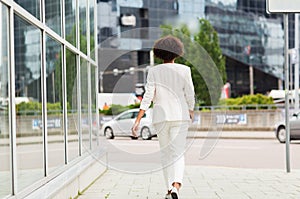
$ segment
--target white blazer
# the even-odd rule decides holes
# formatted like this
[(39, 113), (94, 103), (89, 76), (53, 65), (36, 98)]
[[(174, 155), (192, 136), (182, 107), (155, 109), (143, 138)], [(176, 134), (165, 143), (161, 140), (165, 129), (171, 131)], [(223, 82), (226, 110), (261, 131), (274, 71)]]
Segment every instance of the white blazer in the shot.
[(190, 120), (189, 111), (194, 109), (195, 101), (194, 92), (194, 88), (191, 76), (191, 71), (189, 67), (181, 64), (171, 63), (165, 63), (150, 68), (148, 74), (147, 79), (147, 83), (145, 86), (145, 93), (140, 106), (140, 109), (147, 110), (153, 100), (153, 111), (152, 122), (157, 123), (167, 121), (186, 121)]

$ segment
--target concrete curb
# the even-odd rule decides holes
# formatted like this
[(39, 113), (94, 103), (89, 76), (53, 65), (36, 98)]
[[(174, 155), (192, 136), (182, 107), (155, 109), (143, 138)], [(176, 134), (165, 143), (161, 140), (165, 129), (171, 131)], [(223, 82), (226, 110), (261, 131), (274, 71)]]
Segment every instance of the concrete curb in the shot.
[(219, 139), (276, 139), (275, 133), (272, 131), (226, 131), (220, 130), (218, 131), (189, 131), (188, 137), (191, 138), (214, 139), (218, 138)]
[[(261, 139), (268, 140), (275, 140), (276, 138), (275, 133), (272, 131), (245, 131), (247, 130), (241, 131), (226, 131), (222, 129), (218, 131), (215, 132), (219, 132), (217, 135), (213, 133), (213, 134), (209, 133), (214, 131), (205, 130), (189, 131), (189, 133), (188, 138), (193, 139), (248, 139), (257, 140)], [(43, 144), (40, 138), (41, 137), (21, 137), (16, 139), (18, 139), (18, 141), (17, 145)], [(48, 143), (58, 143), (63, 142), (63, 141), (60, 136), (53, 136), (52, 139), (48, 140)], [(5, 139), (1, 139), (0, 142), (0, 146), (9, 146), (9, 142)], [(73, 134), (70, 140), (71, 141), (76, 141), (77, 139), (76, 137), (75, 139)]]
[[(227, 136), (229, 137), (217, 137), (219, 139), (238, 139), (236, 140), (242, 139), (247, 140), (245, 139), (256, 140), (276, 140), (276, 137), (272, 138), (273, 137), (233, 137)], [(216, 137), (203, 136), (195, 136), (197, 137), (188, 136), (188, 138), (201, 139), (216, 139)]]

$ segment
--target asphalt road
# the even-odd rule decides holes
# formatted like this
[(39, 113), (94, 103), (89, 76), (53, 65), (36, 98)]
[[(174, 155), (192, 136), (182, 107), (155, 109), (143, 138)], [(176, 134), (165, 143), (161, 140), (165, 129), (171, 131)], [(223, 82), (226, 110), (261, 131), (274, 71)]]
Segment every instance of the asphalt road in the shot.
[[(233, 139), (220, 139), (207, 156), (202, 158), (199, 156), (199, 152), (203, 146), (205, 140), (201, 139), (196, 139), (187, 152), (186, 156), (187, 164), (194, 165), (219, 166), (229, 167), (246, 168), (255, 168), (278, 169), (286, 169), (286, 157), (285, 144), (281, 144), (276, 140), (255, 140)], [(292, 142), (290, 145), (290, 150), (291, 168), (300, 169), (300, 142)], [(198, 158), (192, 158), (194, 157), (200, 157)]]
[[(286, 169), (286, 157), (285, 144), (280, 144), (276, 139), (261, 139), (263, 140), (255, 139), (220, 139), (216, 140), (198, 139), (190, 139), (185, 156), (187, 165), (219, 166), (222, 167), (247, 168), (276, 169)], [(107, 164), (112, 164), (116, 162), (126, 162), (126, 157), (129, 157), (128, 159), (137, 163), (141, 163), (146, 162), (155, 164), (159, 162), (159, 158), (153, 158), (152, 154), (157, 155), (158, 150), (159, 148), (157, 138), (149, 141), (137, 140), (130, 140), (130, 138), (116, 138), (113, 140), (108, 140), (109, 146), (114, 146), (116, 150), (111, 150), (112, 153), (108, 153), (109, 160)], [(293, 141), (290, 145), (290, 151), (291, 169), (300, 169), (300, 141)], [(128, 155), (124, 154), (137, 154), (141, 156), (144, 154), (145, 158), (132, 158)], [(206, 154), (202, 152), (206, 150)]]
[[(219, 166), (224, 167), (249, 168), (284, 169), (286, 168), (285, 144), (280, 144), (276, 139), (189, 139), (185, 156), (187, 165)], [(141, 172), (159, 169), (160, 162), (158, 141), (156, 137), (149, 141), (140, 140), (132, 140), (129, 138), (116, 138), (113, 140), (106, 140), (103, 136), (100, 141), (102, 150), (107, 152), (108, 161), (102, 163), (118, 170), (135, 171)], [(18, 148), (18, 154), (19, 168), (28, 169), (42, 168), (42, 152), (41, 154), (42, 145), (25, 145)], [(57, 165), (63, 165), (63, 149), (64, 151), (63, 143), (48, 144), (49, 150), (49, 166), (54, 167)], [(293, 141), (290, 145), (291, 169), (300, 169), (300, 141)], [(0, 159), (5, 161), (0, 163), (0, 171), (4, 171), (9, 169), (9, 157), (7, 154), (8, 150), (4, 150), (0, 151)], [(70, 144), (69, 156), (73, 157), (78, 150), (76, 144)]]

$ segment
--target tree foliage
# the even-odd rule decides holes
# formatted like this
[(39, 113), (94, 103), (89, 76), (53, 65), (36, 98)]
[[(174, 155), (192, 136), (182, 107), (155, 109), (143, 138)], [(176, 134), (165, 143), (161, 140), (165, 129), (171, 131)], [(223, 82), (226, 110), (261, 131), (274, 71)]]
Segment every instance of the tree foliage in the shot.
[[(66, 52), (66, 74), (67, 90), (66, 88), (67, 96), (67, 100), (68, 104), (70, 104), (71, 108), (77, 108), (72, 106), (76, 104), (73, 103), (77, 101), (77, 94), (76, 96), (77, 88), (76, 80), (77, 78), (77, 73), (80, 71), (77, 71), (76, 56), (72, 51), (67, 49)], [(58, 78), (56, 78), (55, 85), (55, 89), (60, 91), (61, 89), (62, 91), (62, 62), (61, 55), (62, 55), (60, 52), (60, 57), (59, 61), (56, 62), (56, 65), (55, 72)], [(87, 39), (86, 35), (82, 34), (80, 34), (80, 50), (85, 53), (87, 52)], [(71, 42), (74, 40), (76, 33), (76, 27), (74, 26), (71, 32), (66, 36), (66, 40)], [(90, 34), (90, 41), (92, 46), (94, 46), (94, 36)], [(81, 78), (87, 78), (87, 73), (83, 73), (82, 75), (85, 75)], [(63, 97), (59, 95), (59, 98), (62, 104), (62, 101)], [(87, 95), (87, 89), (82, 92), (86, 92), (86, 97)], [(60, 95), (63, 93), (59, 91)], [(75, 40), (74, 43), (75, 45)]]
[(212, 105), (218, 103), (221, 92), (221, 88), (226, 80), (225, 62), (225, 58), (222, 53), (219, 43), (217, 32), (213, 28), (211, 24), (207, 20), (203, 19), (199, 19), (199, 31), (193, 36), (187, 25), (183, 24), (178, 29), (170, 25), (162, 25), (161, 28), (163, 32), (163, 36), (168, 35), (172, 35), (177, 37), (181, 39), (184, 44), (185, 50), (185, 56), (176, 59), (176, 63), (184, 64), (190, 67), (192, 72), (192, 77), (195, 89), (196, 96), (198, 105)]
[[(200, 97), (207, 105), (216, 104), (218, 101), (221, 93), (221, 89), (226, 79), (225, 57), (222, 55), (222, 51), (220, 47), (217, 33), (212, 26), (208, 21), (204, 19), (199, 20), (200, 25), (200, 29), (198, 33), (194, 37), (195, 42), (196, 42), (204, 48), (213, 61), (218, 71), (204, 70), (210, 73), (205, 74), (209, 81), (203, 81), (203, 77), (197, 77), (199, 82), (198, 89), (203, 91)], [(214, 87), (212, 90), (213, 93), (209, 92), (207, 84), (215, 81), (215, 79), (218, 75), (222, 79), (222, 84), (217, 83), (213, 85)], [(210, 63), (207, 63), (207, 59), (202, 60), (206, 63), (205, 67), (212, 67)], [(210, 101), (212, 97), (214, 101), (212, 104)], [(218, 72), (218, 74), (215, 73)], [(199, 76), (199, 72), (198, 75)]]

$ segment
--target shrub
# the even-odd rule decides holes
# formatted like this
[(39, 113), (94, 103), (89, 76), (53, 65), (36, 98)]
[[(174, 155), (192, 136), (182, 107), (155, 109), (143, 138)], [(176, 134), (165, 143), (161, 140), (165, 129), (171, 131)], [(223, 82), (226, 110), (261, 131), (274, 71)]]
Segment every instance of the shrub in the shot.
[(17, 105), (16, 104), (16, 109), (17, 115), (41, 115), (42, 111), (42, 106), (40, 102), (23, 102), (21, 103)]
[[(16, 109), (17, 115), (41, 115), (42, 113), (42, 103), (40, 102), (23, 102), (21, 103), (16, 105)], [(47, 103), (47, 108), (48, 114), (57, 114), (58, 112), (61, 113), (62, 108), (61, 103)], [(68, 108), (70, 107), (67, 104)]]
[[(260, 94), (256, 94), (254, 95), (245, 95), (241, 97), (235, 98), (223, 99), (219, 101), (219, 105), (224, 106), (229, 106), (229, 109), (241, 109), (242, 106), (246, 107), (246, 109), (254, 109), (258, 108), (259, 109), (267, 109), (270, 105), (274, 105), (273, 99), (264, 95)], [(271, 106), (273, 108), (275, 108), (275, 106)], [(256, 105), (258, 106), (253, 106)]]
[(106, 115), (115, 115), (125, 111), (129, 109), (129, 108), (125, 106), (112, 104), (108, 110), (101, 110), (100, 113), (102, 113)]
[(134, 104), (133, 104), (126, 106), (124, 106), (116, 104), (112, 104), (108, 110), (100, 110), (99, 112), (105, 115), (116, 115), (130, 109), (139, 108), (140, 106), (140, 104), (138, 103)]

